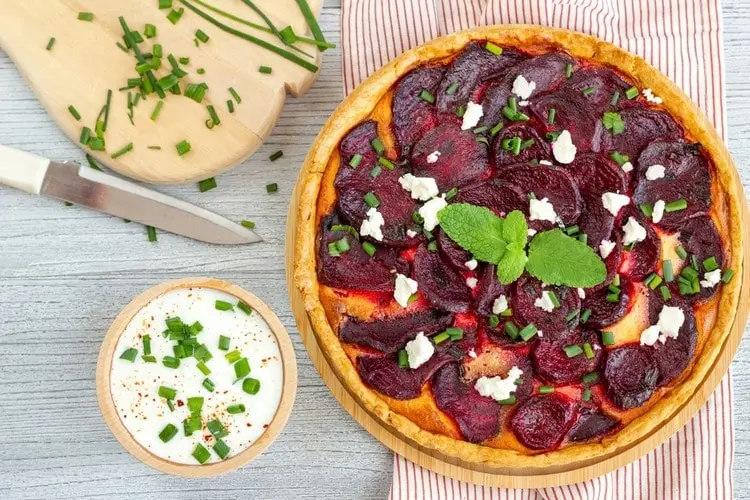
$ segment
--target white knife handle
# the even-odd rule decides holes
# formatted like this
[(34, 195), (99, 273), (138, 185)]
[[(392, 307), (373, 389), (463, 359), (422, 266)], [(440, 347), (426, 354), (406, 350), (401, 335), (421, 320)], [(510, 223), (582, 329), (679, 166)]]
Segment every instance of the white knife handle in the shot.
[(0, 145), (0, 183), (25, 191), (32, 194), (40, 194), (45, 176), (50, 162), (50, 160), (26, 152)]

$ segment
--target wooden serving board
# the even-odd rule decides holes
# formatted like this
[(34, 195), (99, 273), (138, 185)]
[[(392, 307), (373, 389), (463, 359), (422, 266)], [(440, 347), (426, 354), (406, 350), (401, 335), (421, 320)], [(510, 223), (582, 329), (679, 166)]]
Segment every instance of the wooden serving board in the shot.
[[(340, 382), (339, 376), (329, 363), (318, 345), (316, 336), (305, 310), (303, 299), (294, 282), (295, 238), (301, 181), (298, 180), (289, 210), (286, 237), (286, 277), (292, 310), (302, 338), (313, 364), (336, 399), (361, 426), (388, 448), (427, 469), (457, 480), (488, 486), (515, 488), (538, 488), (565, 485), (580, 482), (605, 474), (636, 460), (666, 441), (688, 422), (706, 402), (727, 372), (742, 337), (750, 308), (750, 266), (746, 265), (734, 279), (743, 279), (738, 308), (730, 334), (722, 347), (721, 353), (706, 377), (697, 388), (693, 396), (677, 411), (652, 433), (619, 453), (600, 461), (551, 470), (547, 474), (512, 475), (499, 473), (476, 464), (467, 464), (422, 448), (401, 436), (397, 432), (365, 410)], [(748, 262), (750, 255), (747, 238), (750, 233), (750, 213), (744, 195), (741, 196), (745, 240), (743, 245), (745, 249), (744, 262)], [(304, 179), (306, 173), (303, 168), (299, 179)], [(740, 184), (738, 193), (745, 193)]]
[[(246, 40), (224, 32), (192, 12), (177, 0), (173, 0), (174, 8), (185, 8), (182, 18), (175, 26), (166, 17), (170, 10), (158, 10), (158, 0), (0, 0), (0, 48), (9, 55), (49, 113), (69, 138), (78, 143), (83, 125), (92, 128), (106, 99), (107, 89), (113, 89), (113, 95), (106, 139), (107, 152), (92, 152), (96, 159), (123, 175), (152, 183), (177, 183), (197, 181), (214, 176), (235, 166), (257, 150), (270, 133), (281, 111), (287, 91), (294, 96), (303, 95), (318, 75)], [(123, 15), (131, 30), (143, 33), (146, 22), (157, 26), (157, 36), (138, 45), (145, 52), (150, 52), (153, 42), (162, 44), (164, 52), (163, 63), (168, 69), (167, 54), (191, 58), (181, 85), (204, 82), (210, 87), (202, 104), (182, 96), (168, 94), (157, 121), (149, 119), (159, 99), (154, 93), (135, 108), (132, 126), (127, 115), (127, 92), (119, 92), (129, 78), (137, 77), (133, 52), (125, 53), (115, 44), (122, 39), (123, 31), (117, 18)], [(299, 35), (308, 33), (308, 27), (295, 0), (253, 0), (280, 29), (289, 25)], [(206, 0), (209, 4), (261, 25), (264, 20), (240, 0)], [(282, 46), (275, 36), (210, 13), (223, 23), (268, 42)], [(214, 104), (222, 123), (210, 130), (204, 125), (208, 118), (206, 104)], [(233, 87), (242, 98), (232, 115), (227, 111), (228, 87)], [(322, 57), (314, 45), (296, 43), (300, 48), (314, 56), (305, 59), (318, 66)], [(192, 150), (182, 158), (176, 153), (175, 145), (184, 140), (191, 144)], [(202, 29), (211, 39), (197, 48), (194, 43), (196, 29)], [(117, 159), (111, 159), (112, 154), (131, 142), (135, 145), (133, 151)], [(92, 23), (78, 20), (78, 12), (92, 12), (95, 17)], [(320, 12), (323, 0), (308, 0), (314, 14)], [(67, 110), (74, 105), (82, 117), (79, 123)], [(258, 70), (261, 65), (273, 67), (273, 74), (261, 74)], [(57, 39), (52, 50), (45, 49), (51, 37)], [(197, 68), (205, 68), (205, 75), (196, 74)], [(161, 150), (147, 149), (150, 145), (161, 146)]]

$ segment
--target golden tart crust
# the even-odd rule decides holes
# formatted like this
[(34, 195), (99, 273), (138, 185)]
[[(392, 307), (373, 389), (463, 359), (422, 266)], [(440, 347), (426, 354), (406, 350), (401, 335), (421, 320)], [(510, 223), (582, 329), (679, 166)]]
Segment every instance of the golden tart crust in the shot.
[[(590, 462), (608, 457), (644, 438), (661, 426), (687, 402), (712, 368), (730, 331), (738, 305), (743, 262), (743, 241), (740, 185), (728, 151), (707, 118), (677, 86), (641, 58), (593, 37), (564, 30), (525, 25), (478, 28), (440, 38), (403, 54), (376, 72), (339, 105), (318, 136), (307, 157), (301, 179), (295, 254), (295, 278), (319, 345), (340, 381), (363, 407), (380, 422), (413, 444), (453, 460), (490, 467), (547, 469), (575, 462)], [(351, 128), (367, 118), (376, 119), (386, 148), (392, 147), (392, 134), (386, 130), (390, 116), (378, 116), (388, 113), (393, 87), (402, 76), (420, 65), (448, 60), (473, 40), (490, 41), (502, 47), (517, 47), (531, 53), (563, 51), (576, 58), (611, 67), (622, 73), (640, 88), (650, 88), (663, 99), (662, 107), (681, 124), (689, 138), (702, 144), (705, 154), (713, 161), (711, 217), (723, 239), (727, 267), (736, 271), (736, 278), (724, 285), (715, 297), (695, 309), (699, 340), (691, 365), (673, 382), (661, 389), (642, 407), (619, 414), (626, 426), (598, 442), (571, 445), (561, 449), (539, 453), (526, 449), (505, 432), (484, 445), (464, 441), (452, 420), (437, 409), (429, 391), (425, 387), (417, 399), (398, 401), (378, 393), (363, 383), (352, 361), (358, 351), (356, 346), (341, 343), (335, 332), (343, 312), (358, 317), (369, 317), (374, 307), (366, 300), (342, 300), (331, 289), (318, 283), (316, 267), (317, 233), (320, 221), (337, 200), (333, 182), (339, 164), (337, 144)]]

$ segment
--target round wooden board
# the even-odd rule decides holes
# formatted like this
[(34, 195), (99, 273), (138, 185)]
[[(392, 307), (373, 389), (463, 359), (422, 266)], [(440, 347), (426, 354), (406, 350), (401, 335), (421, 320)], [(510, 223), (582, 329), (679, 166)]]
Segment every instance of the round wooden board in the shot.
[[(97, 397), (104, 420), (120, 444), (132, 455), (144, 463), (162, 472), (192, 478), (208, 477), (230, 472), (246, 464), (265, 451), (279, 435), (287, 423), (296, 397), (297, 381), (297, 368), (294, 347), (285, 328), (274, 312), (255, 295), (231, 283), (217, 279), (195, 277), (164, 282), (149, 289), (133, 299), (120, 313), (111, 325), (104, 338), (97, 363), (96, 380)], [(154, 299), (170, 291), (185, 288), (205, 288), (217, 290), (233, 296), (249, 305), (266, 322), (276, 338), (283, 365), (283, 383), (281, 399), (277, 411), (265, 431), (247, 448), (223, 461), (202, 465), (189, 465), (173, 462), (153, 454), (139, 443), (130, 433), (120, 419), (110, 391), (110, 374), (116, 347), (121, 335), (136, 314)]]
[[(580, 482), (605, 474), (636, 460), (665, 442), (690, 420), (706, 402), (718, 385), (729, 367), (741, 340), (748, 317), (750, 294), (750, 266), (745, 266), (735, 279), (741, 278), (743, 282), (739, 302), (739, 308), (731, 331), (713, 367), (691, 398), (660, 427), (640, 441), (614, 456), (576, 468), (554, 470), (547, 474), (523, 475), (508, 475), (480, 469), (477, 465), (461, 463), (428, 450), (420, 449), (416, 444), (405, 439), (368, 413), (345, 388), (319, 348), (316, 336), (308, 318), (301, 295), (294, 282), (294, 265), (295, 233), (298, 210), (298, 201), (301, 184), (298, 180), (289, 209), (286, 238), (286, 274), (291, 306), (302, 340), (315, 367), (336, 399), (362, 427), (391, 450), (427, 469), (457, 480), (488, 486), (515, 488), (534, 488), (564, 485)], [(744, 263), (750, 256), (747, 239), (750, 234), (750, 218), (747, 203), (743, 194), (741, 202), (744, 219), (745, 250)], [(298, 179), (303, 179), (306, 173), (303, 168)], [(745, 193), (740, 184), (738, 193)]]

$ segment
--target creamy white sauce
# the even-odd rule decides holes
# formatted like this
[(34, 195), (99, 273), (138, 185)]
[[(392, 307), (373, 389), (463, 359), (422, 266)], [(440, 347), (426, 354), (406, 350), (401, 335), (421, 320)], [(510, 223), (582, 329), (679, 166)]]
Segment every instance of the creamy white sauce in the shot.
[[(205, 427), (208, 420), (219, 419), (229, 433), (223, 440), (230, 448), (228, 459), (246, 449), (262, 435), (276, 413), (281, 398), (283, 383), (283, 368), (279, 348), (274, 334), (256, 311), (249, 315), (235, 307), (235, 311), (220, 311), (215, 308), (216, 299), (236, 304), (238, 298), (213, 289), (196, 288), (171, 291), (153, 300), (138, 312), (121, 336), (117, 344), (112, 365), (110, 390), (120, 420), (136, 441), (153, 454), (176, 463), (198, 465), (192, 453), (199, 442), (211, 453), (207, 463), (222, 461), (212, 449), (215, 440)], [(163, 356), (173, 356), (173, 342), (163, 335), (166, 318), (178, 316), (188, 325), (198, 321), (205, 327), (195, 338), (205, 345), (214, 357), (205, 363), (212, 372), (205, 376), (196, 366), (198, 361), (193, 357), (181, 359), (179, 369), (169, 369), (162, 364)], [(240, 380), (236, 384), (234, 367), (223, 355), (236, 349), (248, 360), (252, 371), (248, 376), (260, 380), (260, 391), (254, 395), (244, 392)], [(201, 414), (203, 429), (187, 437), (183, 431), (183, 420), (190, 415), (187, 405), (188, 397), (204, 397), (204, 402)], [(174, 412), (170, 411), (165, 400), (157, 395), (160, 385), (176, 389)], [(157, 358), (156, 364), (142, 361), (143, 349), (142, 336), (148, 334), (151, 338), (151, 354)], [(178, 428), (177, 434), (165, 444), (158, 435), (170, 422)], [(128, 347), (138, 349), (138, 356), (133, 363), (119, 358)], [(245, 404), (246, 413), (230, 415), (225, 409), (232, 404)], [(218, 346), (220, 334), (232, 338), (229, 351), (220, 350)], [(211, 393), (201, 384), (207, 376), (215, 383), (215, 390)]]

